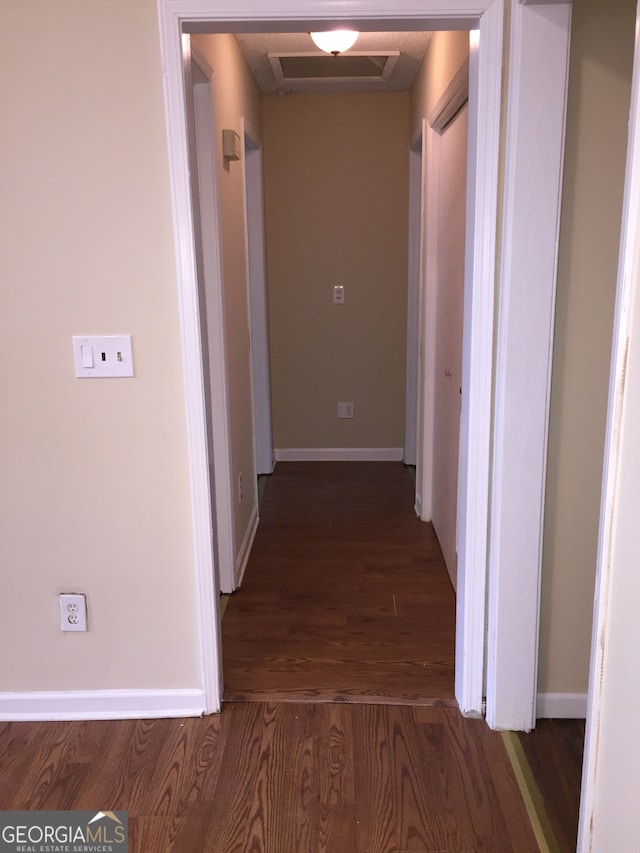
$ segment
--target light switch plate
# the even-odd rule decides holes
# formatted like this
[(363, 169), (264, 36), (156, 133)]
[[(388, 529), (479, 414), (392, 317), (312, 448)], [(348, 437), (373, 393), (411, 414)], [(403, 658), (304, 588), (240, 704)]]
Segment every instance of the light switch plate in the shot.
[(80, 378), (95, 378), (134, 377), (131, 334), (117, 336), (73, 336), (73, 342), (76, 376)]
[(335, 285), (333, 288), (333, 304), (344, 304), (345, 299), (344, 286), (342, 285)]

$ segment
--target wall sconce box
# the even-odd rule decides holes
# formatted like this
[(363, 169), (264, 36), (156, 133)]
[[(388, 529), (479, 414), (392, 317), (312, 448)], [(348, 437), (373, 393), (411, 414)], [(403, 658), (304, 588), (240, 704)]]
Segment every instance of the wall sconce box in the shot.
[(223, 143), (223, 157), (229, 160), (239, 160), (241, 155), (240, 152), (240, 137), (235, 131), (228, 129), (223, 129), (222, 133)]

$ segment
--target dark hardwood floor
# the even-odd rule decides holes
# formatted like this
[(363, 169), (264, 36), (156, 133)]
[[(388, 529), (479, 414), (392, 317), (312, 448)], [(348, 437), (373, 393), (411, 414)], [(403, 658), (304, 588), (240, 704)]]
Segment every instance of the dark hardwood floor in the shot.
[(542, 719), (537, 721), (535, 730), (529, 733), (520, 733), (519, 738), (527, 763), (540, 795), (559, 853), (572, 853), (576, 850), (585, 732), (585, 720)]
[(344, 701), (454, 705), (455, 597), (432, 526), (418, 521), (413, 508), (414, 490), (410, 475), (401, 463), (279, 463), (266, 485), (258, 531), (241, 588), (230, 599), (222, 622), (225, 700)]
[(0, 723), (0, 809), (55, 809), (128, 810), (132, 853), (374, 853), (534, 853), (538, 850), (500, 735), (489, 730), (483, 721), (463, 719), (454, 708), (316, 703), (226, 703), (221, 715), (196, 719), (98, 722)]
[[(242, 589), (232, 597), (222, 622), (225, 666), (225, 701), (221, 715), (196, 719), (25, 723), (0, 723), (0, 809), (68, 809), (125, 810), (129, 812), (130, 853), (537, 853), (539, 849), (503, 738), (483, 721), (462, 718), (453, 699), (454, 596), (432, 528), (414, 517), (412, 480), (400, 464), (280, 464), (266, 487), (260, 526)], [(570, 836), (574, 820), (562, 816), (572, 798), (560, 781), (565, 771), (555, 732), (544, 720), (533, 736), (524, 736), (523, 747), (548, 806), (556, 834)]]

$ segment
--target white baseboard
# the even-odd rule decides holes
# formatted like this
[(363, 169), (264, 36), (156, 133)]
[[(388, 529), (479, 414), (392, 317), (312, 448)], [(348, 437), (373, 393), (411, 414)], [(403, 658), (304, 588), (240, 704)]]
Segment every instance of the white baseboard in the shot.
[(274, 451), (276, 461), (402, 461), (404, 453), (404, 448), (281, 448)]
[(0, 721), (38, 721), (176, 718), (202, 716), (205, 705), (203, 691), (199, 689), (178, 689), (174, 690), (116, 690), (5, 692), (0, 693)]
[(236, 567), (235, 574), (238, 588), (241, 585), (244, 575), (259, 522), (258, 509), (256, 505), (253, 509), (242, 544), (236, 559)]
[(536, 718), (581, 719), (586, 718), (588, 693), (537, 693)]

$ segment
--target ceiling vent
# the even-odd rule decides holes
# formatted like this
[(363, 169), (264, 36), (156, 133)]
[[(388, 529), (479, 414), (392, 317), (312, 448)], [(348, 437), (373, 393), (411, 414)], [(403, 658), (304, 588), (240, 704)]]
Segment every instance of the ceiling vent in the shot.
[(400, 54), (399, 51), (373, 52), (364, 52), (351, 51), (334, 57), (321, 52), (297, 53), (269, 53), (268, 57), (276, 81), (280, 84), (303, 81), (310, 82), (363, 83), (389, 80)]

